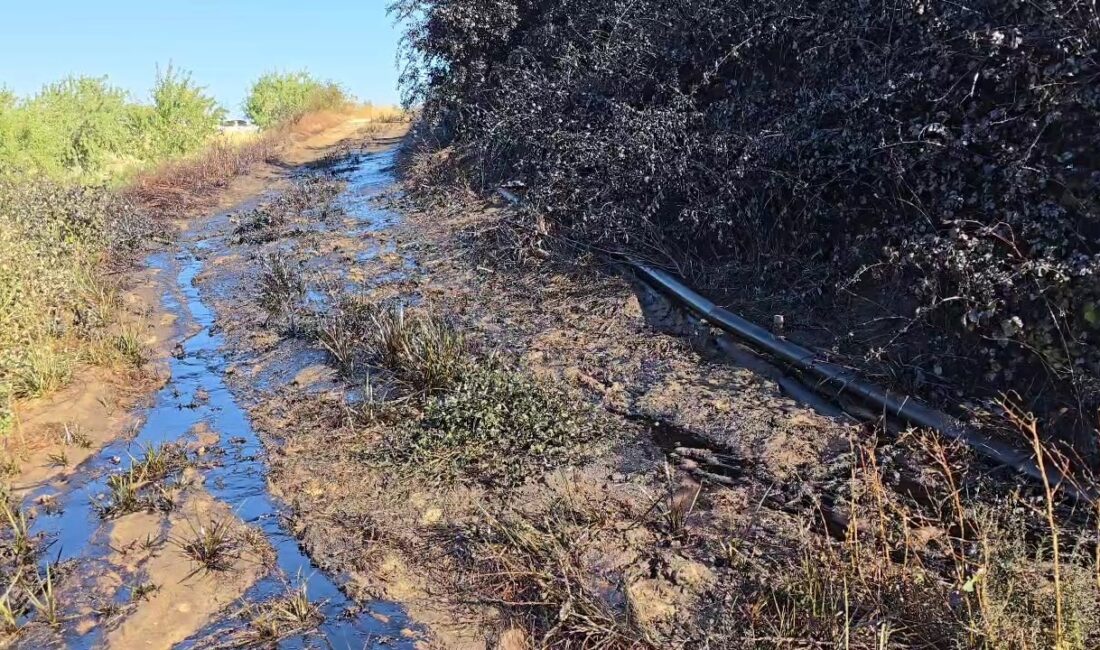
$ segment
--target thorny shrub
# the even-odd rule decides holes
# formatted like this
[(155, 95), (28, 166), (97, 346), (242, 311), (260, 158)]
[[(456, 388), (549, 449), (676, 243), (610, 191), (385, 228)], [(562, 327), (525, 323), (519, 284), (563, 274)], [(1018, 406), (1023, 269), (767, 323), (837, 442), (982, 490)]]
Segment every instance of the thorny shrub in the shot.
[(884, 306), (877, 322), (894, 322), (896, 330), (859, 351), (887, 360), (907, 384), (942, 375), (957, 384), (1027, 393), (1047, 416), (1061, 412), (1061, 430), (1092, 431), (1100, 402), (1100, 160), (1093, 151), (1100, 115), (1100, 17), (1088, 0), (982, 0), (964, 4), (934, 0), (891, 2), (672, 0), (397, 0), (390, 10), (407, 23), (405, 84), (409, 102), (421, 102), (424, 127), (483, 190), (515, 180), (526, 186), (526, 203), (562, 238), (681, 266), (701, 264), (719, 284), (765, 288), (811, 308), (834, 310), (856, 294)]

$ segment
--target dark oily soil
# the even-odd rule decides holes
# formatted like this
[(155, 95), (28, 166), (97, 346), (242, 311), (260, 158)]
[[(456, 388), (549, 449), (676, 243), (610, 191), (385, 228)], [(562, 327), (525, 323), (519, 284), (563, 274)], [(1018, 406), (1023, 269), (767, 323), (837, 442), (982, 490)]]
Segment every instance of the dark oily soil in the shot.
[[(432, 630), (431, 644), (459, 648), (791, 647), (804, 643), (873, 648), (884, 639), (903, 648), (928, 642), (967, 645), (967, 638), (1027, 635), (1034, 603), (1045, 614), (1050, 599), (997, 610), (1002, 616), (976, 637), (971, 634), (973, 577), (988, 570), (963, 545), (979, 529), (1011, 537), (990, 509), (981, 521), (965, 495), (987, 480), (968, 470), (968, 455), (918, 431), (888, 438), (874, 427), (836, 420), (786, 396), (771, 378), (717, 357), (705, 334), (658, 298), (587, 261), (568, 265), (518, 253), (504, 210), (448, 197), (447, 206), (416, 204), (401, 195), (393, 179), (394, 151), (368, 144), (307, 172), (343, 185), (325, 218), (299, 217), (260, 237), (240, 238), (208, 264), (201, 285), (213, 300), (237, 363), (230, 380), (249, 394), (249, 410), (270, 449), (272, 490), (293, 508), (293, 529), (318, 565), (349, 577), (348, 589), (361, 596), (397, 600)], [(492, 359), (591, 408), (592, 436), (556, 465), (532, 472), (516, 458), (495, 457), (492, 462), (524, 468), (524, 480), (501, 485), (465, 473), (380, 460), (379, 447), (419, 416), (410, 405), (403, 421), (369, 416), (368, 401), (402, 395), (362, 377), (347, 379), (309, 330), (343, 291), (374, 302), (401, 299), (412, 309), (441, 315), (466, 337), (475, 359)], [(274, 318), (258, 304), (262, 277), (276, 253), (302, 274), (301, 322)], [(1002, 587), (1023, 580), (1012, 572), (983, 596), (999, 606)], [(1042, 566), (1021, 565), (1020, 575), (1046, 575)]]

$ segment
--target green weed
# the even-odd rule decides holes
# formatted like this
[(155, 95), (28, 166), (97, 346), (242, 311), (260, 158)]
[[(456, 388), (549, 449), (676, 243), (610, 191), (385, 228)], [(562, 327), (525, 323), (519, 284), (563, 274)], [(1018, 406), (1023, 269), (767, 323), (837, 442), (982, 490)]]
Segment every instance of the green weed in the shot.
[(186, 453), (179, 445), (165, 444), (147, 447), (140, 459), (132, 459), (130, 467), (124, 471), (109, 475), (106, 480), (107, 498), (96, 506), (100, 516), (106, 520), (145, 509), (171, 510), (175, 504), (175, 495), (161, 483), (182, 470), (190, 463)]
[(199, 566), (196, 571), (204, 570), (211, 572), (229, 571), (239, 557), (240, 541), (229, 520), (216, 520), (201, 525), (196, 530), (192, 525), (190, 537), (173, 540), (174, 544), (188, 557)]
[(121, 332), (115, 335), (110, 339), (114, 350), (121, 355), (122, 359), (131, 366), (138, 367), (142, 366), (147, 360), (144, 346), (137, 331), (131, 328), (124, 328)]
[(36, 588), (26, 592), (26, 596), (33, 607), (37, 616), (37, 620), (56, 627), (60, 622), (60, 609), (57, 597), (54, 590), (53, 569), (51, 565), (47, 564), (45, 570), (45, 576), (38, 575)]
[(429, 397), (419, 420), (406, 421), (388, 429), (385, 434), (385, 457), (426, 469), (440, 477), (455, 476), (471, 477), (486, 483), (505, 486), (521, 484), (537, 473), (580, 458), (582, 449), (601, 436), (605, 425), (593, 411), (556, 387), (539, 382), (521, 373), (501, 368), (491, 362), (486, 366), (465, 368), (450, 389)]

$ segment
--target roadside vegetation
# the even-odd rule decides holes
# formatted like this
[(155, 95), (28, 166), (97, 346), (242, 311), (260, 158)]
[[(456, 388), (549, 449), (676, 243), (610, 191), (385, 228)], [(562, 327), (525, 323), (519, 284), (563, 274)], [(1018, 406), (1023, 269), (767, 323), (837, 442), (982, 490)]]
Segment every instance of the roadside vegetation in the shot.
[(8, 179), (0, 179), (0, 433), (14, 425), (11, 404), (14, 399), (43, 396), (66, 385), (79, 363), (91, 362), (106, 366), (117, 361), (140, 366), (143, 360), (139, 341), (117, 324), (119, 308), (116, 281), (103, 270), (125, 263), (136, 248), (157, 234), (150, 222), (140, 217), (134, 205), (105, 188), (63, 184), (47, 179)]
[(263, 128), (268, 128), (295, 120), (311, 112), (346, 109), (353, 102), (344, 89), (334, 82), (319, 80), (307, 71), (291, 72), (271, 72), (260, 77), (253, 85), (244, 105), (245, 113), (251, 121)]
[(1096, 137), (1099, 30), (1094, 9), (1087, 0), (1049, 0), (1039, 3), (903, 3), (576, 1), (537, 3), (521, 1), (399, 0), (391, 10), (408, 23), (406, 76), (410, 102), (421, 103), (424, 180), (450, 178), (487, 194), (506, 182), (526, 200), (521, 228), (567, 248), (619, 252), (677, 270), (724, 301), (762, 320), (786, 313), (788, 328), (884, 382), (951, 403), (959, 390), (978, 397), (983, 411), (1000, 392), (1013, 390), (1043, 419), (1045, 435), (1072, 442), (1083, 456), (1095, 453), (1100, 402), (1100, 250), (1097, 158), (1086, 151)]
[(87, 184), (118, 183), (125, 180), (135, 170), (151, 166), (168, 159), (193, 153), (206, 146), (226, 112), (185, 73), (170, 66), (157, 74), (149, 103), (134, 103), (124, 91), (111, 85), (105, 77), (71, 77), (48, 85), (33, 97), (17, 98), (9, 92), (0, 94), (0, 174), (8, 176), (41, 175), (57, 180)]
[[(480, 282), (505, 274), (483, 305), (503, 324), (509, 298), (550, 308), (564, 297), (545, 288), (562, 269), (591, 271), (593, 257), (626, 256), (665, 267), (761, 322), (783, 313), (789, 335), (889, 386), (914, 392), (1029, 450), (1046, 473), (1095, 474), (1100, 420), (1100, 335), (1095, 276), (1100, 269), (1100, 168), (1086, 150), (1096, 136), (1099, 27), (1091, 4), (1077, 0), (1020, 3), (845, 3), (398, 0), (391, 10), (408, 25), (406, 87), (422, 118), (405, 153), (405, 183), (434, 214), (469, 190), (488, 198), (502, 185), (523, 198), (522, 208), (461, 226)], [(792, 474), (764, 449), (794, 435), (769, 411), (766, 438), (731, 450), (756, 427), (750, 413), (717, 415), (736, 435), (657, 453), (666, 464), (626, 470), (635, 449), (596, 456), (614, 469), (586, 480), (580, 457), (567, 459), (565, 479), (551, 468), (522, 467), (520, 483), (482, 482), (476, 503), (430, 528), (448, 549), (424, 564), (450, 563), (443, 577), (460, 602), (486, 604), (502, 615), (497, 630), (520, 629), (533, 647), (632, 648), (1093, 648), (1100, 644), (1100, 567), (1097, 503), (1072, 503), (1056, 489), (1027, 484), (933, 434), (874, 423), (845, 428), (834, 422), (802, 437), (842, 435), (837, 449), (818, 450)], [(478, 447), (478, 439), (430, 428), (393, 429), (382, 444)], [(653, 431), (633, 432), (639, 449), (659, 439), (667, 423), (643, 410)], [(698, 393), (725, 377), (727, 393), (742, 385), (712, 366)], [(618, 327), (590, 315), (573, 336)], [(693, 396), (676, 374), (674, 418)], [(594, 384), (605, 391), (619, 382), (644, 393), (649, 384), (618, 377)], [(628, 439), (641, 413), (616, 421)], [(646, 357), (645, 373), (657, 373), (659, 353)], [(441, 490), (429, 498), (455, 506)]]
[[(142, 244), (169, 237), (167, 222), (210, 205), (218, 189), (274, 156), (279, 146), (299, 130), (296, 123), (310, 110), (351, 108), (350, 98), (335, 85), (318, 83), (306, 74), (268, 75), (258, 80), (249, 101), (267, 129), (244, 138), (222, 137), (218, 127), (226, 112), (187, 73), (171, 66), (158, 71), (149, 102), (135, 102), (106, 78), (72, 77), (48, 85), (34, 96), (22, 98), (0, 91), (0, 436), (14, 429), (14, 400), (47, 395), (66, 385), (82, 363), (109, 364), (119, 360), (141, 366), (145, 356), (133, 331), (119, 325), (118, 270), (125, 267)], [(378, 118), (393, 114), (370, 106), (363, 108)]]

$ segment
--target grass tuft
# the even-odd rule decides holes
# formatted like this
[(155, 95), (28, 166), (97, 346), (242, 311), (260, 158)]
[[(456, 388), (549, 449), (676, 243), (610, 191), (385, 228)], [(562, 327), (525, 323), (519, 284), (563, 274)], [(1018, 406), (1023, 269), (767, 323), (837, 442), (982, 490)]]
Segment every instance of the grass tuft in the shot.
[(231, 521), (224, 519), (201, 524), (197, 529), (192, 526), (189, 537), (172, 540), (177, 547), (199, 567), (195, 571), (220, 572), (230, 570), (240, 555), (240, 541), (233, 529)]
[(258, 302), (268, 315), (269, 320), (280, 321), (291, 334), (299, 331), (300, 321), (305, 310), (306, 285), (302, 273), (301, 267), (283, 253), (272, 253), (261, 258), (261, 272)]
[(158, 446), (147, 446), (140, 459), (132, 459), (130, 467), (124, 471), (112, 474), (106, 478), (107, 499), (95, 505), (101, 518), (110, 519), (146, 509), (169, 510), (174, 503), (174, 498), (163, 482), (182, 471), (191, 462), (185, 450), (179, 445), (169, 443)]
[(309, 598), (306, 584), (303, 581), (297, 589), (288, 588), (287, 594), (280, 598), (256, 605), (246, 610), (245, 615), (248, 620), (250, 633), (247, 638), (248, 644), (272, 644), (314, 628), (321, 624), (325, 619), (320, 603), (314, 603)]

